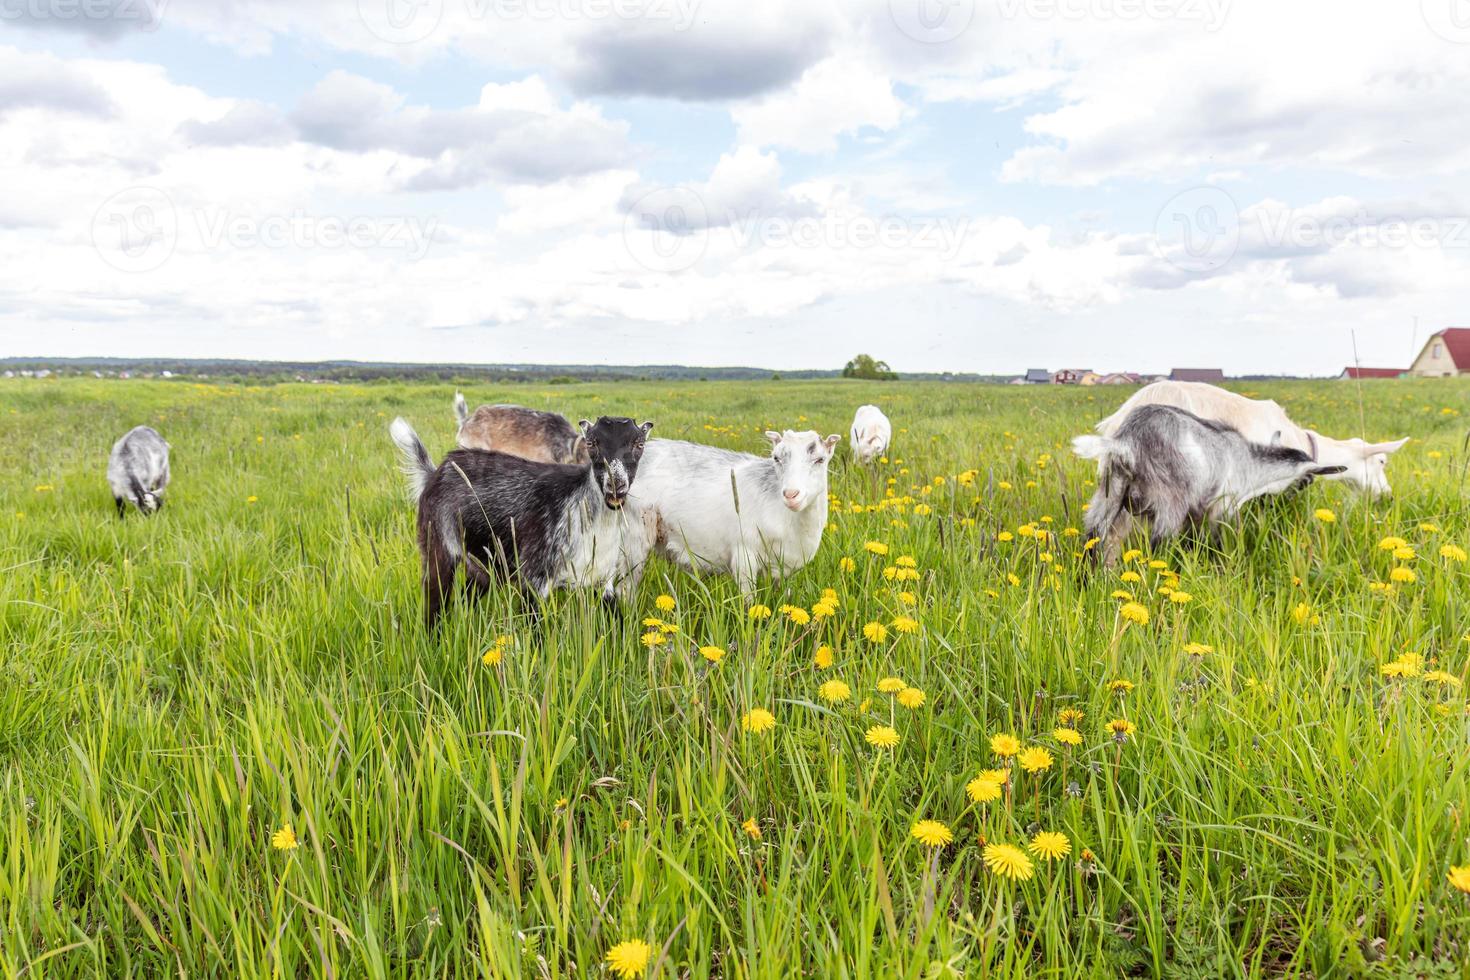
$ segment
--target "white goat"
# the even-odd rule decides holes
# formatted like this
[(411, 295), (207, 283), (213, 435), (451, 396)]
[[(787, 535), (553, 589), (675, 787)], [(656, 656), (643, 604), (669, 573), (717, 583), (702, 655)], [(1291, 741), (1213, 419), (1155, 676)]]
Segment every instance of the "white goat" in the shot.
[(817, 553), (828, 516), (828, 464), (839, 436), (790, 431), (764, 433), (773, 446), (770, 458), (682, 441), (656, 439), (648, 441), (630, 500), (657, 511), (659, 549), (669, 559), (698, 571), (731, 574), (745, 594), (750, 593), (760, 572), (767, 571), (778, 577), (801, 568)]
[(162, 508), (164, 492), (170, 480), (169, 459), (169, 445), (155, 430), (147, 426), (136, 426), (113, 445), (107, 469), (107, 478), (113, 493), (119, 518), (124, 515), (126, 503), (132, 502), (143, 514), (150, 514)]
[(1107, 438), (1113, 436), (1126, 418), (1139, 407), (1151, 404), (1162, 404), (1180, 408), (1202, 418), (1223, 422), (1238, 430), (1248, 441), (1269, 445), (1275, 443), (1303, 451), (1313, 460), (1327, 467), (1344, 467), (1342, 471), (1324, 478), (1344, 480), (1374, 495), (1385, 495), (1392, 492), (1386, 476), (1387, 457), (1408, 442), (1407, 438), (1381, 443), (1370, 443), (1358, 438), (1342, 440), (1330, 438), (1294, 424), (1276, 401), (1252, 399), (1202, 382), (1159, 381), (1141, 388), (1114, 413), (1097, 424), (1096, 431)]
[(861, 462), (868, 462), (886, 452), (891, 441), (892, 433), (891, 423), (884, 413), (875, 405), (865, 404), (857, 409), (850, 431), (850, 446), (853, 456)]

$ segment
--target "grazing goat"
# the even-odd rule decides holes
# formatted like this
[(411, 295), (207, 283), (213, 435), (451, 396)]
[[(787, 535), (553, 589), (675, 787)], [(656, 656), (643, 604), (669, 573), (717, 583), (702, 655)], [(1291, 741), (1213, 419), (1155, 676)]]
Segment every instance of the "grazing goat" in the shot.
[(162, 508), (164, 501), (164, 492), (170, 480), (169, 457), (169, 444), (150, 426), (136, 426), (113, 445), (107, 469), (107, 478), (111, 487), (119, 517), (124, 516), (126, 503), (131, 502), (144, 514), (150, 514)]
[(1342, 468), (1328, 479), (1341, 479), (1375, 496), (1389, 494), (1391, 489), (1385, 474), (1388, 456), (1403, 446), (1409, 439), (1371, 444), (1359, 438), (1334, 439), (1295, 425), (1276, 401), (1255, 400), (1206, 383), (1165, 380), (1146, 385), (1130, 397), (1117, 411), (1097, 424), (1096, 429), (1102, 436), (1112, 436), (1130, 414), (1143, 405), (1164, 404), (1183, 409), (1203, 418), (1219, 421), (1232, 426), (1250, 441), (1264, 444), (1275, 443), (1304, 451), (1314, 460), (1324, 465)]
[(1100, 540), (1094, 555), (1111, 566), (1135, 516), (1150, 518), (1152, 545), (1156, 548), (1189, 525), (1214, 525), (1235, 514), (1248, 500), (1309, 483), (1313, 477), (1341, 473), (1343, 466), (1324, 466), (1296, 448), (1252, 443), (1232, 427), (1170, 406), (1148, 405), (1134, 410), (1112, 436), (1079, 436), (1072, 441), (1077, 456), (1100, 461), (1099, 485), (1086, 511), (1086, 535)]
[(461, 448), (501, 452), (538, 462), (585, 465), (590, 461), (583, 436), (560, 414), (510, 404), (482, 405), (471, 415), (462, 394), (456, 392), (454, 405), (459, 424), (458, 443)]
[(860, 461), (866, 463), (886, 452), (890, 443), (892, 435), (891, 423), (884, 413), (876, 406), (868, 404), (860, 407), (856, 411), (850, 432), (850, 446), (853, 456)]
[(413, 429), (400, 417), (389, 426), (418, 508), (418, 532), (426, 622), (435, 625), (452, 588), (458, 565), (464, 565), (467, 590), (482, 596), (490, 587), (492, 570), (502, 581), (515, 577), (540, 599), (556, 587), (599, 586), (606, 601), (635, 590), (656, 532), (654, 516), (626, 503), (652, 422), (637, 424), (630, 419), (602, 417), (596, 423), (580, 422), (591, 461), (583, 466), (537, 462), (503, 453), (472, 449), (453, 450), (436, 468)]
[(682, 441), (650, 440), (634, 500), (658, 514), (658, 547), (667, 558), (698, 571), (731, 574), (747, 596), (761, 571), (770, 570), (777, 576), (798, 570), (816, 554), (828, 516), (828, 464), (839, 436), (789, 431), (764, 433), (773, 446), (770, 458)]

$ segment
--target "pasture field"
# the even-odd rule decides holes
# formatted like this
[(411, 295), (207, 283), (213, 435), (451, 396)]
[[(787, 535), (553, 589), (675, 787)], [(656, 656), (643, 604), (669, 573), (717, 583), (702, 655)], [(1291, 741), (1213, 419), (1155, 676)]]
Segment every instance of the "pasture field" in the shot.
[[(1388, 466), (1396, 495), (1375, 503), (1332, 483), (1252, 507), (1216, 550), (1182, 546), (1084, 575), (1079, 525), (1092, 471), (1066, 445), (1133, 390), (827, 382), (629, 384), (465, 389), (469, 399), (653, 419), (655, 434), (763, 452), (766, 427), (844, 433), (832, 474), (832, 520), (817, 559), (791, 579), (761, 587), (755, 616), (728, 579), (703, 580), (655, 561), (633, 608), (613, 617), (588, 594), (555, 595), (536, 623), (509, 594), (453, 611), (436, 637), (422, 630), (413, 519), (385, 425), (404, 414), (437, 457), (452, 445), (451, 385), (238, 386), (138, 381), (0, 381), (0, 967), (6, 976), (459, 977), (682, 977), (1465, 976), (1470, 955), (1470, 899), (1449, 878), (1470, 860), (1467, 690), (1470, 525), (1463, 495), (1469, 386), (1460, 382), (1243, 384), (1331, 435), (1415, 438)], [(117, 520), (103, 472), (113, 438), (146, 421), (173, 443), (173, 483), (160, 516)], [(846, 464), (845, 432), (855, 406), (874, 399), (895, 421), (891, 458), (870, 471)]]

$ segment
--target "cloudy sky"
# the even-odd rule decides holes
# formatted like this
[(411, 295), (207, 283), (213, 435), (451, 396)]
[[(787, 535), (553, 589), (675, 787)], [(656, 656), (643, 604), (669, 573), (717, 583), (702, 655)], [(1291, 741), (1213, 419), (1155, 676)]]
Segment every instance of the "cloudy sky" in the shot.
[(1430, 331), (1470, 321), (1470, 2), (1422, 0), (1354, 5), (1314, 0), (344, 0), (0, 0), (0, 355), (165, 355), (257, 358), (727, 364), (831, 368), (866, 350), (905, 370), (1018, 371), (1030, 366), (1163, 370), (1176, 365), (1324, 375), (1352, 362), (1402, 367)]

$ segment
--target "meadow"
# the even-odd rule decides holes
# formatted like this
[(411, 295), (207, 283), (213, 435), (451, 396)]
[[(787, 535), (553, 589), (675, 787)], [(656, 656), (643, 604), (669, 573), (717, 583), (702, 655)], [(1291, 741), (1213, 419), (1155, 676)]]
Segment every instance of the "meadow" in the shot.
[[(831, 524), (815, 561), (746, 602), (732, 584), (654, 563), (633, 606), (613, 616), (587, 594), (555, 595), (537, 619), (509, 592), (452, 613), (435, 636), (422, 630), (413, 519), (385, 426), (402, 413), (437, 457), (452, 445), (451, 385), (213, 385), (181, 381), (0, 381), (0, 967), (7, 976), (458, 977), (1465, 976), (1470, 952), (1470, 870), (1470, 821), (1465, 451), (1470, 385), (1459, 381), (1237, 384), (1333, 436), (1415, 437), (1388, 465), (1394, 496), (1372, 502), (1335, 483), (1254, 505), (1219, 545), (1132, 554), (1114, 570), (1086, 573), (1079, 527), (1093, 472), (1066, 445), (1132, 390), (800, 381), (466, 387), (469, 399), (654, 419), (655, 434), (762, 452), (767, 427), (844, 433), (856, 405), (877, 400), (895, 422), (892, 454), (870, 470), (833, 460)], [(173, 445), (173, 483), (160, 516), (117, 520), (103, 474), (112, 440), (136, 423), (154, 424)]]

